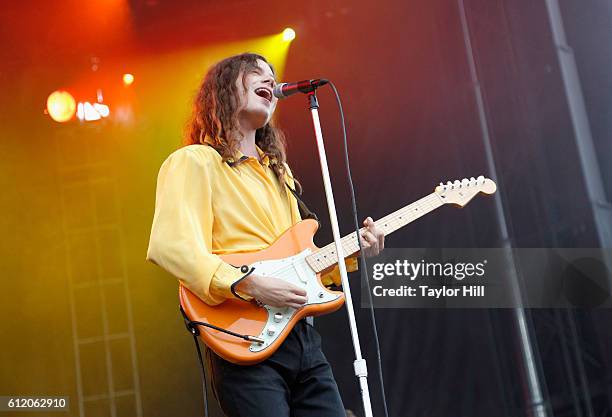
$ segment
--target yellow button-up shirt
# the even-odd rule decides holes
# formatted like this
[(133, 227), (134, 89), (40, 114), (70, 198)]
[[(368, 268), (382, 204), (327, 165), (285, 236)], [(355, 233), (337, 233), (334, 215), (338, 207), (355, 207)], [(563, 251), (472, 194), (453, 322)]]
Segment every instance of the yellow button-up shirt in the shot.
[[(270, 166), (271, 160), (261, 149), (257, 148), (261, 161), (252, 157), (232, 166), (222, 161), (220, 154), (209, 145), (188, 145), (173, 152), (163, 163), (158, 174), (154, 217), (146, 259), (158, 265), (176, 277), (197, 296), (210, 305), (216, 305), (233, 296), (230, 286), (245, 275), (239, 269), (222, 261), (219, 255), (231, 253), (256, 251), (268, 247), (285, 231), (301, 219), (296, 199), (278, 179)], [(336, 268), (323, 277), (324, 284), (339, 283), (338, 272)], [(289, 167), (284, 178), (291, 187), (296, 188)], [(346, 263), (349, 270), (357, 269), (354, 259)], [(245, 156), (239, 152), (236, 160)], [(247, 299), (251, 298), (244, 294), (240, 294)]]

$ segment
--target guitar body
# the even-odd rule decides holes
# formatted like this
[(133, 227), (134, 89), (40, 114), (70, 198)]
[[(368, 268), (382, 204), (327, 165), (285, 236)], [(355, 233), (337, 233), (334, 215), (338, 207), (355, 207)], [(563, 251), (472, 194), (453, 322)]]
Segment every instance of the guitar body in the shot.
[(306, 262), (305, 257), (319, 249), (314, 245), (313, 237), (319, 226), (315, 220), (305, 220), (296, 224), (282, 234), (270, 247), (257, 252), (222, 255), (224, 261), (237, 267), (248, 265), (255, 268), (254, 274), (274, 277), (285, 280), (306, 289), (308, 300), (305, 306), (297, 310), (290, 308), (259, 307), (254, 303), (231, 298), (216, 306), (208, 305), (181, 284), (179, 288), (180, 303), (190, 320), (205, 322), (240, 334), (255, 336), (265, 341), (261, 343), (248, 341), (204, 326), (199, 326), (201, 340), (217, 354), (228, 361), (242, 365), (255, 364), (270, 357), (282, 343), (298, 321), (306, 316), (314, 316), (332, 312), (340, 308), (344, 302), (344, 294), (339, 291), (332, 291), (323, 286), (319, 275)]

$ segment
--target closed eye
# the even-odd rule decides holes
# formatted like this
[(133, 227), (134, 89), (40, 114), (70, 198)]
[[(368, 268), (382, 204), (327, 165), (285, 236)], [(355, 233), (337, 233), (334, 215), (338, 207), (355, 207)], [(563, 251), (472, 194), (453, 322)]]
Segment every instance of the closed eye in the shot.
[(261, 76), (267, 77), (268, 78), (264, 80), (263, 83), (269, 83), (272, 88), (275, 86), (276, 86), (277, 83), (273, 75), (266, 74), (265, 75), (261, 69), (257, 68), (258, 69), (253, 69), (252, 72), (257, 74)]

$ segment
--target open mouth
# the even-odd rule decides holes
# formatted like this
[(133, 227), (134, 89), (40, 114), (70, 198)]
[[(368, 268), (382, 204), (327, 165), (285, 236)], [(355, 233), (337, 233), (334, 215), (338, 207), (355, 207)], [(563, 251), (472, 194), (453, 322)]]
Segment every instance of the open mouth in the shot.
[(263, 87), (258, 87), (260, 88), (255, 89), (255, 94), (257, 94), (259, 96), (264, 98), (270, 102), (272, 101), (272, 91), (268, 89)]

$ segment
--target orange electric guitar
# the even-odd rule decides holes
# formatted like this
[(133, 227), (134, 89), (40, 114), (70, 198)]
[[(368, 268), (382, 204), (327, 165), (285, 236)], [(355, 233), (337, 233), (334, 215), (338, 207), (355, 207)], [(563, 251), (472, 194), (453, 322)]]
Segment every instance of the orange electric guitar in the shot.
[[(180, 303), (189, 320), (206, 324), (198, 326), (200, 337), (206, 345), (223, 358), (234, 363), (244, 365), (253, 364), (264, 360), (273, 354), (299, 320), (306, 316), (314, 316), (333, 312), (344, 304), (344, 292), (330, 290), (321, 284), (320, 275), (338, 262), (334, 242), (320, 249), (313, 244), (313, 237), (318, 228), (318, 222), (309, 219), (297, 223), (282, 234), (270, 247), (257, 252), (229, 254), (221, 256), (224, 261), (236, 266), (248, 265), (254, 274), (282, 279), (304, 288), (307, 293), (308, 302), (299, 309), (263, 306), (237, 299), (229, 299), (217, 306), (208, 305), (181, 284), (179, 288)], [(462, 207), (480, 192), (491, 195), (496, 189), (495, 183), (489, 179), (481, 177), (441, 184), (429, 195), (376, 221), (376, 226), (387, 235), (445, 204), (452, 204)], [(354, 232), (341, 239), (346, 257), (359, 251), (357, 236)]]

